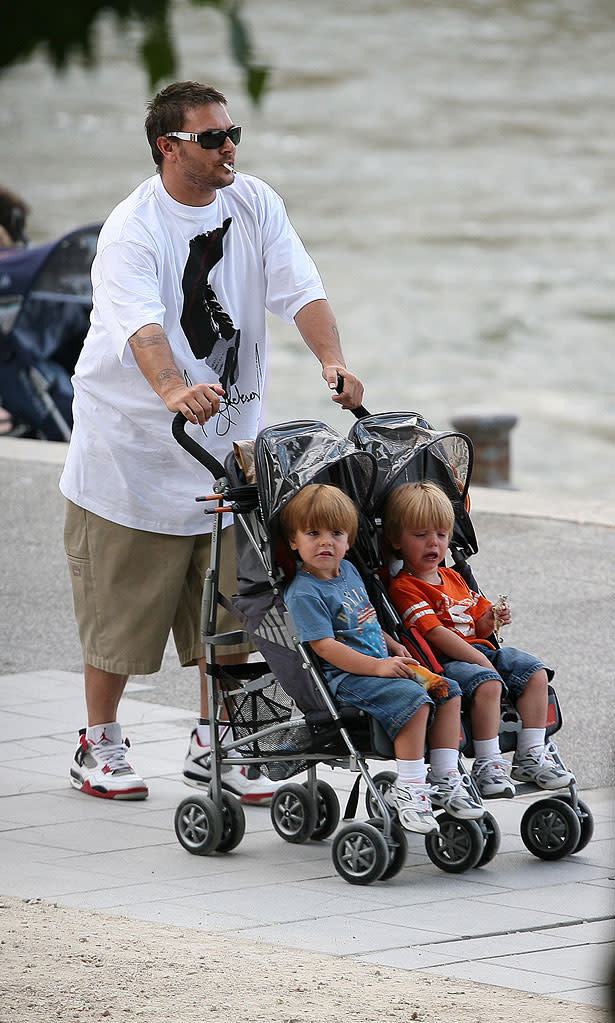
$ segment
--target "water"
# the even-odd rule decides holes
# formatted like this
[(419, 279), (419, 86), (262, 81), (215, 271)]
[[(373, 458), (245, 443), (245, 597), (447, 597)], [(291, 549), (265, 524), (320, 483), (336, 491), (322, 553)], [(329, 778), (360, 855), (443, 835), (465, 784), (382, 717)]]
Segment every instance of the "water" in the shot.
[[(611, 128), (615, 88), (615, 22), (611, 0), (463, 0), (457, 3), (392, 0), (355, 0), (348, 6), (326, 0), (272, 0), (265, 6), (252, 1), (245, 8), (263, 58), (274, 67), (272, 90), (261, 110), (253, 110), (242, 93), (239, 74), (228, 57), (224, 24), (215, 11), (178, 3), (175, 15), (180, 77), (211, 81), (228, 94), (232, 118), (244, 125), (240, 167), (265, 178), (284, 195), (292, 219), (320, 267), (341, 331), (348, 363), (366, 382), (365, 404), (372, 410), (415, 409), (444, 429), (457, 409), (474, 406), (513, 412), (520, 418), (512, 437), (514, 485), (531, 492), (615, 498), (613, 350), (615, 319), (615, 137)], [(98, 40), (104, 64), (93, 73), (75, 69), (59, 79), (36, 57), (0, 78), (1, 180), (24, 195), (34, 209), (29, 224), (32, 241), (48, 240), (82, 223), (104, 218), (111, 207), (152, 170), (142, 126), (149, 89), (135, 58), (136, 30), (119, 37), (106, 22)], [(302, 348), (295, 330), (272, 320), (273, 347), (267, 413), (269, 421), (321, 417), (345, 433), (353, 419), (333, 407), (309, 352)]]

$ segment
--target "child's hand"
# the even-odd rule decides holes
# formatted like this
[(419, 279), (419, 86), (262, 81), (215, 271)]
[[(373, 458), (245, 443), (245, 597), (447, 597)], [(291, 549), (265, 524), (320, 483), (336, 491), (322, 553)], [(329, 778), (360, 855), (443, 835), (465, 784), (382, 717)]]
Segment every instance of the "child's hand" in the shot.
[(500, 596), (497, 602), (490, 607), (494, 618), (494, 624), (496, 631), (503, 625), (509, 625), (511, 622), (511, 611), (506, 596)]
[(387, 644), (389, 653), (394, 656), (398, 656), (404, 658), (414, 665), (419, 664), (418, 661), (411, 657), (404, 645), (391, 638), (390, 637)]
[(376, 677), (389, 678), (408, 678), (412, 676), (412, 666), (418, 663), (412, 658), (406, 654), (402, 656), (397, 655), (379, 660), (377, 669), (375, 672)]

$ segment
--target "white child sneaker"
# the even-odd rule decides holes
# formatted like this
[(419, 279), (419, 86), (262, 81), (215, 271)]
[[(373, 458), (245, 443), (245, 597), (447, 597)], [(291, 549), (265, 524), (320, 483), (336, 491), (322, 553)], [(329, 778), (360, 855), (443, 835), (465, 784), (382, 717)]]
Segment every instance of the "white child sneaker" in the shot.
[[(224, 764), (221, 769), (221, 778), (222, 788), (231, 792), (239, 797), (241, 803), (253, 805), (269, 805), (280, 783), (272, 781), (264, 776), (256, 767), (249, 765), (232, 765)], [(185, 784), (198, 788), (207, 788), (211, 782), (211, 770), (210, 766), (211, 754), (210, 746), (200, 744), (196, 728), (191, 733), (188, 751), (185, 758), (183, 775)]]
[(567, 787), (574, 779), (573, 774), (557, 761), (554, 756), (557, 752), (557, 748), (554, 743), (549, 743), (542, 747), (536, 746), (531, 748), (520, 757), (516, 752), (513, 759), (511, 774), (515, 781), (524, 782), (532, 782), (544, 790), (557, 790)]
[(443, 777), (437, 777), (430, 770), (427, 775), (427, 780), (431, 787), (431, 801), (433, 805), (442, 809), (457, 819), (470, 819), (479, 820), (484, 814), (484, 808), (481, 802), (476, 800), (469, 788), (470, 782), (467, 775), (463, 775), (458, 771), (454, 771)]
[(482, 798), (513, 798), (517, 791), (507, 772), (510, 766), (508, 761), (501, 756), (476, 758), (472, 767), (471, 774), (480, 792)]
[(432, 791), (429, 785), (401, 785), (397, 784), (388, 789), (384, 794), (385, 801), (391, 808), (396, 810), (400, 823), (404, 829), (422, 834), (428, 834), (439, 829), (438, 822), (433, 814), (430, 796)]
[(126, 752), (130, 745), (129, 740), (121, 738), (121, 726), (116, 722), (106, 725), (99, 741), (94, 742), (86, 738), (86, 729), (80, 730), (80, 742), (74, 756), (70, 771), (70, 782), (74, 788), (89, 795), (108, 799), (133, 800), (142, 800), (148, 797), (148, 788), (143, 779), (139, 777), (126, 759)]

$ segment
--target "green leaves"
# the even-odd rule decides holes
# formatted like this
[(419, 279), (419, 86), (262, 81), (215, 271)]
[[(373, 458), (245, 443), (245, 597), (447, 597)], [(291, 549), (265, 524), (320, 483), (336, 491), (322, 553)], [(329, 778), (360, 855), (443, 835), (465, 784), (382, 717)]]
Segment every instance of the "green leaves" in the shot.
[[(96, 21), (104, 14), (114, 13), (122, 24), (129, 20), (141, 25), (143, 33), (139, 54), (152, 91), (162, 81), (171, 79), (176, 74), (177, 58), (169, 14), (173, 0), (62, 0), (61, 13), (47, 0), (21, 0), (18, 17), (9, 31), (0, 34), (0, 71), (28, 58), (40, 47), (56, 70), (65, 69), (72, 60), (79, 59), (90, 65), (96, 64), (97, 56), (94, 45)], [(244, 73), (244, 89), (256, 105), (262, 100), (268, 83), (269, 67), (254, 62), (252, 36), (243, 18), (241, 0), (189, 0), (196, 7), (210, 7), (227, 20), (231, 56)]]

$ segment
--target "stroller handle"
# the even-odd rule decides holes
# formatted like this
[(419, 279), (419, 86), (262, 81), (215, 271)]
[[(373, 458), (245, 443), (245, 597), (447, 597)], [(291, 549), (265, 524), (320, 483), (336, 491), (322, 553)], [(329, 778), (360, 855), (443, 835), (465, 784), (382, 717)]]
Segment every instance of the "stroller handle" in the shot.
[[(351, 410), (353, 414), (358, 420), (369, 416), (372, 414), (362, 405), (359, 406)], [(341, 394), (344, 388), (344, 379), (342, 375), (338, 373), (337, 376), (337, 382), (335, 390), (339, 394)]]
[(225, 470), (223, 465), (200, 444), (192, 437), (185, 433), (185, 427), (188, 419), (179, 411), (174, 417), (172, 425), (172, 433), (175, 440), (201, 464), (210, 472), (215, 479), (222, 479), (226, 474)]

